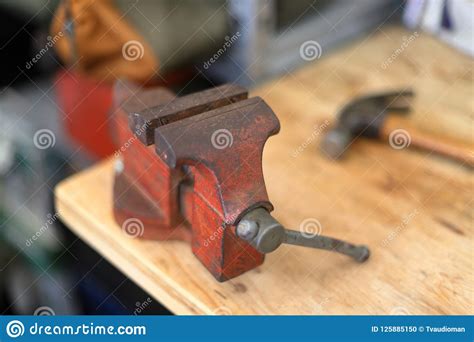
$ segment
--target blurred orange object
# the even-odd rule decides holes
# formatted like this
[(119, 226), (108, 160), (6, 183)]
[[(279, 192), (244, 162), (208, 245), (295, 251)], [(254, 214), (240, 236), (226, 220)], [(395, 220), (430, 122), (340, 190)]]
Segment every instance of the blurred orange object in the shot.
[(158, 72), (159, 61), (152, 48), (138, 31), (127, 20), (126, 16), (117, 9), (113, 1), (109, 0), (94, 1), (90, 0), (63, 0), (58, 8), (52, 21), (51, 32), (57, 40), (55, 50), (69, 69), (61, 71), (56, 77), (55, 86), (59, 104), (64, 117), (65, 132), (90, 155), (97, 158), (103, 158), (113, 153), (116, 147), (110, 130), (109, 115), (112, 102), (113, 83), (118, 79), (130, 81), (140, 86), (162, 85), (166, 87), (191, 79), (196, 72), (185, 69), (173, 73), (165, 80)]
[(57, 75), (55, 84), (59, 104), (63, 113), (65, 130), (75, 143), (81, 147), (93, 157), (102, 158), (114, 152), (114, 145), (108, 123), (109, 112), (112, 101), (112, 86), (115, 80), (123, 78), (142, 84), (152, 81), (158, 71), (158, 59), (154, 54), (152, 48), (118, 10), (112, 0), (95, 1), (91, 0), (63, 0), (56, 11), (51, 27), (51, 34), (58, 38), (55, 48), (62, 61), (69, 66), (69, 71), (62, 71)]
[[(55, 87), (59, 104), (63, 117), (63, 123), (66, 132), (76, 145), (81, 147), (90, 155), (96, 158), (103, 158), (112, 154), (118, 147), (114, 142), (110, 127), (110, 113), (112, 102), (113, 84), (105, 81), (100, 82), (95, 79), (74, 71), (70, 71), (62, 70), (56, 76)], [(195, 70), (191, 67), (165, 75), (159, 79), (155, 79), (143, 86), (160, 86), (169, 87), (187, 83), (195, 77)]]
[(106, 82), (101, 83), (95, 80), (71, 71), (61, 71), (56, 77), (56, 81), (55, 86), (59, 104), (63, 113), (64, 126), (67, 133), (74, 141), (77, 145), (81, 147), (90, 155), (97, 158), (103, 158), (113, 153), (115, 148), (109, 126), (109, 112), (112, 102), (112, 85)]
[(109, 0), (94, 1), (90, 0), (63, 0), (59, 6), (54, 16), (51, 27), (51, 34), (58, 39), (54, 47), (62, 61), (79, 72), (99, 80), (105, 80), (112, 83), (117, 79), (125, 78), (139, 83), (147, 82), (154, 77), (158, 71), (158, 59), (155, 55), (152, 48), (139, 32), (128, 22), (124, 14), (117, 9), (113, 1)]

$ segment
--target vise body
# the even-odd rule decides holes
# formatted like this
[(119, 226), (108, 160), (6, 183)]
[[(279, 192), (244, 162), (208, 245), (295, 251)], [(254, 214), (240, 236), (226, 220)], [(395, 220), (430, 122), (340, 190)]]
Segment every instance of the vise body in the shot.
[(269, 137), (279, 132), (280, 124), (272, 109), (259, 97), (248, 98), (248, 91), (240, 86), (228, 84), (189, 95), (178, 97), (165, 88), (156, 88), (141, 90), (123, 82), (117, 82), (114, 91), (114, 107), (112, 113), (114, 131), (119, 147), (113, 193), (114, 199), (114, 215), (117, 222), (124, 230), (131, 221), (143, 227), (140, 238), (162, 240), (178, 239), (190, 242), (194, 254), (218, 281), (225, 281), (263, 264), (265, 254), (274, 250), (283, 243), (336, 251), (348, 255), (361, 262), (368, 258), (369, 252), (365, 246), (357, 246), (335, 239), (318, 235), (309, 237), (296, 231), (287, 230), (269, 213), (274, 209), (268, 198), (262, 171), (262, 157), (264, 144)]

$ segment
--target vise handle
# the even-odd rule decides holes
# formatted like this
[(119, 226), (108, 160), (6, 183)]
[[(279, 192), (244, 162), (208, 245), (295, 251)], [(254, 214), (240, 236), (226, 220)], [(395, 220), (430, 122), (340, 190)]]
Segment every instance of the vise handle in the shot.
[(309, 236), (297, 231), (286, 229), (263, 208), (258, 208), (245, 215), (236, 227), (236, 234), (241, 238), (247, 241), (258, 250), (263, 253), (268, 253), (273, 251), (284, 243), (306, 247), (334, 251), (351, 257), (358, 262), (363, 262), (369, 258), (370, 254), (369, 250), (366, 246), (360, 245), (354, 245), (350, 243), (333, 238), (319, 235)]

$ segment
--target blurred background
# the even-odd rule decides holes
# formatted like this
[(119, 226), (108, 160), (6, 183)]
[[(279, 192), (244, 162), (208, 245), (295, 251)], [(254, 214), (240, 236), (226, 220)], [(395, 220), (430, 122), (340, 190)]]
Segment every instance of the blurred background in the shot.
[(381, 25), (403, 25), (409, 28), (426, 31), (465, 53), (472, 55), (472, 1), (426, 0), (401, 1), (393, 0), (324, 1), (296, 0), (212, 0), (202, 1), (146, 0), (84, 1), (0, 0), (0, 81), (1, 85), (0, 98), (0, 313), (5, 314), (32, 314), (39, 309), (58, 314), (168, 314), (170, 313), (63, 226), (54, 209), (53, 188), (59, 181), (112, 154), (115, 147), (107, 122), (111, 103), (113, 82), (118, 79), (128, 79), (143, 86), (164, 85), (181, 95), (227, 82), (235, 82), (251, 88), (268, 79), (283, 75), (307, 63), (300, 53), (301, 45), (311, 39), (327, 54), (352, 41), (367, 36)]

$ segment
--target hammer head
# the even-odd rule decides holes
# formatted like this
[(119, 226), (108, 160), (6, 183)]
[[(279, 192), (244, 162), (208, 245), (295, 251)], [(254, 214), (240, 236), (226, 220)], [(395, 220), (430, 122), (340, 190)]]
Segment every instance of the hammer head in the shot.
[(328, 132), (321, 142), (320, 148), (330, 159), (340, 159), (354, 140), (361, 136), (372, 138), (378, 138), (385, 119), (388, 113), (408, 114), (410, 107), (410, 102), (414, 95), (413, 90), (401, 90), (363, 96), (351, 101), (340, 110), (337, 116), (338, 120), (334, 128)]

